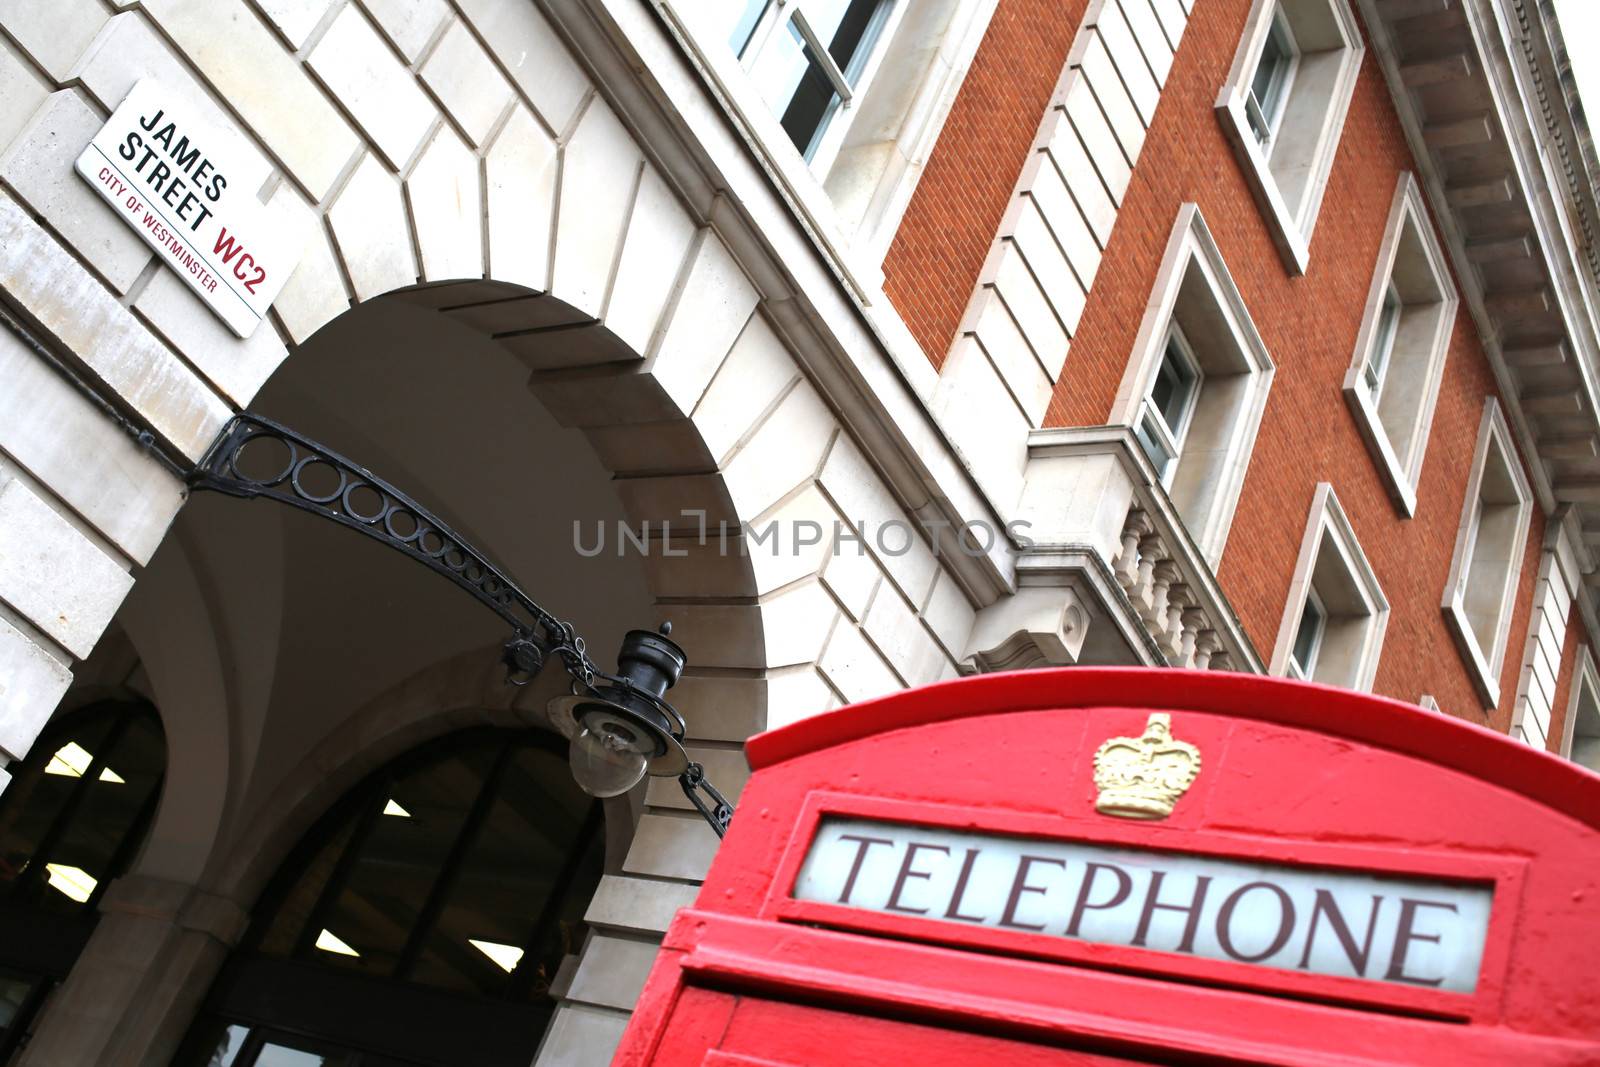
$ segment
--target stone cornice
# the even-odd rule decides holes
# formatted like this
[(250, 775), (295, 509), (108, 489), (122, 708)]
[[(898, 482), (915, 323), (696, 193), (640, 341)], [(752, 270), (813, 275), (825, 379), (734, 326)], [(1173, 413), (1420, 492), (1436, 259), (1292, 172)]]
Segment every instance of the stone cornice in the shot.
[(1588, 130), (1561, 75), (1564, 52), (1552, 17), (1529, 0), (1358, 0), (1465, 300), (1492, 363), (1519, 444), (1530, 462), (1535, 491), (1545, 513), (1571, 502), (1575, 525), (1600, 531), (1600, 336), (1596, 327), (1596, 249), (1590, 237), (1597, 214), (1594, 182), (1582, 157)]

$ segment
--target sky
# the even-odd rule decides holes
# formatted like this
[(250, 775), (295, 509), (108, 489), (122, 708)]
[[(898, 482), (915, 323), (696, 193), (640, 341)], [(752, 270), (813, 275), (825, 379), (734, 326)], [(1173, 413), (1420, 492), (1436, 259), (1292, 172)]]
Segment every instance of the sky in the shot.
[(1600, 126), (1600, 68), (1600, 0), (1553, 0), (1557, 15), (1572, 63), (1580, 94), (1592, 129)]

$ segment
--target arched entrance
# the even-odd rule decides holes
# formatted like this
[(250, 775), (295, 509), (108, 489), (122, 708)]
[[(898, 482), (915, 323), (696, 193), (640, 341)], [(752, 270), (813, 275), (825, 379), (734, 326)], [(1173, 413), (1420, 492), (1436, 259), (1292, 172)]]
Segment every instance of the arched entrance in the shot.
[(602, 805), (581, 793), (567, 772), (563, 740), (544, 731), (478, 727), (437, 738), (394, 760), (352, 789), (303, 838), (261, 897), (247, 932), (219, 977), (175, 1064), (247, 1067), (281, 1063), (527, 1065), (556, 1007), (551, 988), (561, 961), (582, 946), (584, 911), (602, 872), (604, 847)]
[[(237, 937), (251, 945), (239, 955), (296, 967), (327, 952), (298, 942), (276, 957), (253, 931), (273, 891), (267, 888), (296, 841), (339, 795), (396, 754), (465, 726), (549, 727), (544, 705), (566, 686), (558, 668), (524, 690), (508, 686), (497, 653), (505, 625), (439, 576), (327, 522), (277, 505), (201, 495), (187, 505), (121, 614), (133, 641), (146, 655), (171, 735), (182, 738), (172, 780), (184, 803), (165, 803), (130, 883), (163, 898), (165, 935), (142, 899), (104, 925), (81, 970), (46, 1016), (23, 1063), (112, 1055), (143, 1064), (169, 1060), (203, 1007), (221, 1028), (183, 1051), (203, 1064), (234, 1025), (233, 1055), (293, 1037), (420, 1063), (475, 1062), (340, 1031), (228, 999), (239, 964), (212, 983)], [(625, 630), (672, 619), (692, 659), (686, 703), (735, 700), (734, 712), (690, 739), (708, 763), (737, 761), (737, 742), (761, 724), (767, 650), (753, 561), (738, 550), (741, 510), (714, 463), (663, 454), (637, 438), (668, 431), (686, 445), (699, 440), (696, 424), (628, 410), (626, 379), (653, 381), (647, 373), (612, 374), (604, 330), (551, 298), (485, 282), (419, 288), (366, 302), (331, 322), (281, 366), (250, 406), (332, 446), (411, 492), (588, 639), (593, 657), (608, 664)], [(641, 787), (609, 806), (598, 870), (642, 897), (654, 892), (656, 867), (627, 861), (636, 824), (653, 818), (655, 846), (676, 862), (705, 863), (716, 838), (677, 798)], [(625, 991), (658, 937), (649, 915), (550, 947), (543, 982), (560, 970)], [(126, 972), (127, 1005), (114, 1021), (90, 995), (89, 970), (117, 953), (115, 938), (134, 926), (155, 939), (149, 964), (161, 977), (140, 987)], [(417, 947), (404, 965), (347, 997), (329, 989), (319, 1001), (354, 1019), (375, 996), (390, 1016), (427, 982), (414, 974), (428, 957)], [(609, 424), (583, 431), (560, 424), (543, 392), (529, 392), (529, 378), (584, 393)], [(559, 1006), (548, 996), (530, 1008), (525, 987), (521, 1020), (495, 1027), (525, 1064)], [(605, 991), (603, 1005), (582, 1004), (561, 1039), (583, 1043), (595, 1018), (615, 1039), (632, 995)], [(687, 509), (730, 524), (730, 537), (698, 545), (691, 525), (666, 539), (663, 526)], [(521, 314), (577, 321), (602, 347), (585, 346), (558, 325), (505, 331)], [(419, 880), (396, 887), (419, 916), (433, 891)], [(535, 952), (511, 934), (469, 939)], [(580, 918), (591, 902), (592, 877), (571, 906)], [(745, 480), (746, 509), (771, 505)], [(328, 926), (342, 943), (371, 958), (374, 951)], [(719, 409), (735, 411), (742, 398), (729, 389)], [(735, 791), (739, 783), (713, 767), (713, 779)], [(695, 464), (694, 474), (664, 472), (670, 464)], [(759, 316), (743, 328), (769, 339)], [(604, 530), (605, 551), (590, 549)]]

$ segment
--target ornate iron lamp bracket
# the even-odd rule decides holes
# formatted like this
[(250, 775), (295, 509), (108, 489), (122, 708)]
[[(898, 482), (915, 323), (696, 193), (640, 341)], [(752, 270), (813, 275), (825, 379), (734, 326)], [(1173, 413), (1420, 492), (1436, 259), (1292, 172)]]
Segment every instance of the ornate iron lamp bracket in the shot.
[[(526, 685), (553, 655), (572, 678), (575, 693), (595, 695), (597, 681), (617, 686), (654, 705), (662, 714), (674, 741), (681, 743), (685, 730), (682, 717), (666, 700), (634, 688), (628, 679), (601, 671), (587, 655), (585, 643), (572, 626), (539, 606), (482, 553), (421, 504), (390, 483), (329, 448), (273, 420), (248, 412), (235, 415), (186, 480), (190, 491), (213, 491), (241, 498), (265, 498), (317, 515), (370, 537), (444, 577), (501, 617), (512, 628), (501, 655), (511, 684)], [(679, 777), (684, 790), (720, 837), (727, 829), (733, 808), (705, 778), (702, 766), (691, 762)], [(710, 806), (695, 791), (702, 790), (711, 798)]]

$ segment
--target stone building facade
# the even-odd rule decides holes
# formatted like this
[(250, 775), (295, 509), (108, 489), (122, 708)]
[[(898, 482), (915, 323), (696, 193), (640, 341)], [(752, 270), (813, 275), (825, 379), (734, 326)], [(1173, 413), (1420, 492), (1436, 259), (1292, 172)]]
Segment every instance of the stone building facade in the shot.
[[(468, 537), (606, 658), (628, 628), (670, 619), (690, 666), (671, 696), (712, 779), (736, 798), (750, 734), (885, 692), (989, 670), (1090, 662), (1292, 674), (1424, 705), (1600, 765), (1593, 550), (1600, 497), (1595, 160), (1554, 17), (1530, 0), (326, 0), (18, 0), (0, 7), (0, 944), (0, 1050), (18, 1064), (331, 1063), (351, 1048), (388, 1062), (606, 1063), (673, 910), (692, 899), (717, 841), (669, 779), (581, 811), (570, 782), (540, 776), (557, 671), (522, 689), (504, 684), (498, 623), (443, 581), (332, 526), (269, 504), (187, 492), (183, 478), (239, 410), (259, 411), (304, 431), (403, 487)], [(301, 251), (264, 321), (240, 339), (73, 166), (127, 94), (148, 80), (228, 141), (238, 183)], [(407, 1041), (405, 1024), (446, 1004), (454, 1057)], [(504, 916), (495, 874), (548, 904), (535, 930)]]

